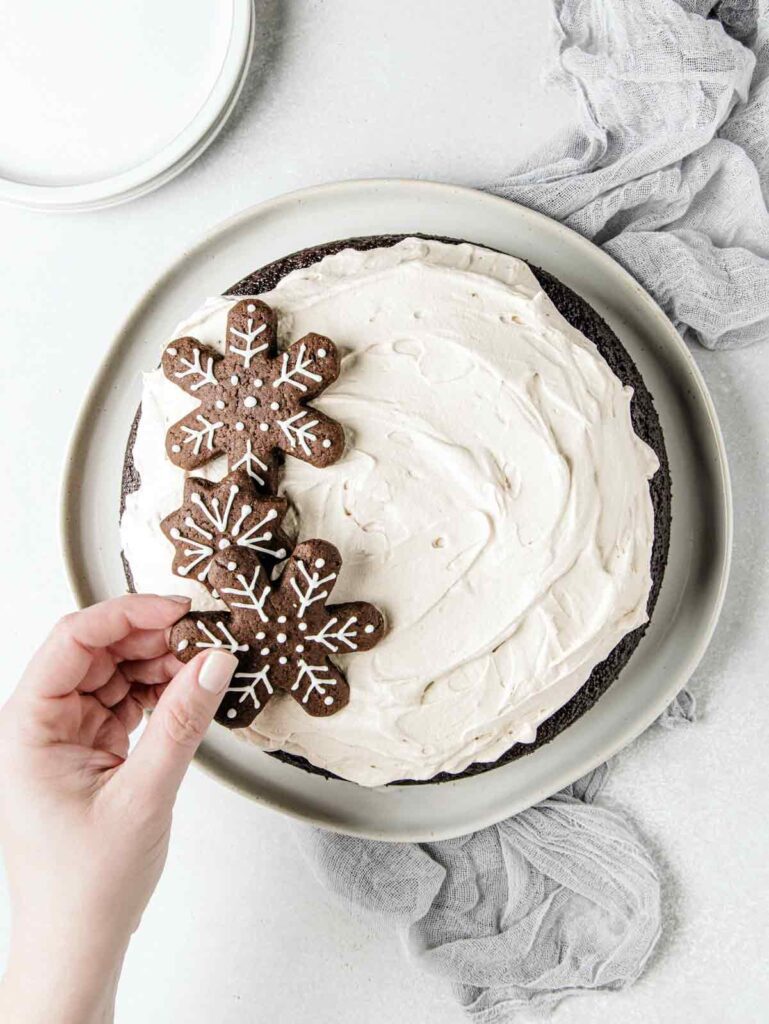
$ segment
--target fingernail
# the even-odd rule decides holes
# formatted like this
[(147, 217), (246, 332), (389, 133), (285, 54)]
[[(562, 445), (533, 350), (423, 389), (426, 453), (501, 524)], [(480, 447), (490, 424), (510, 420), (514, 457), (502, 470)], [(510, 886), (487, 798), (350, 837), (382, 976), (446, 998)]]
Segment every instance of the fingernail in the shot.
[(202, 688), (212, 693), (217, 694), (225, 690), (229, 683), (238, 664), (238, 659), (233, 655), (225, 651), (212, 651), (205, 660), (198, 677), (199, 683)]
[(166, 595), (166, 599), (182, 604), (186, 604), (190, 603), (190, 598), (182, 595)]

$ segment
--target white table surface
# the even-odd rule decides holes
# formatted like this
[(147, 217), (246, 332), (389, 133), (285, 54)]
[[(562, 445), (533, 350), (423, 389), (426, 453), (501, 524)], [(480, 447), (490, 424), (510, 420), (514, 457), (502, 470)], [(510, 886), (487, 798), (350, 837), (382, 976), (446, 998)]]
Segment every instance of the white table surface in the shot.
[[(116, 328), (170, 260), (222, 218), (274, 194), (323, 181), (364, 176), (424, 177), (476, 185), (500, 178), (514, 162), (574, 117), (568, 98), (538, 81), (549, 50), (546, 0), (388, 0), (387, 5), (348, 0), (258, 0), (259, 28), (254, 66), (243, 98), (224, 134), (197, 164), (165, 188), (131, 204), (92, 214), (42, 215), (0, 206), (3, 267), (0, 276), (0, 477), (6, 490), (0, 546), (3, 615), (7, 628), (0, 694), (9, 692), (42, 631), (72, 605), (59, 554), (57, 527), (58, 480), (66, 443), (83, 392)], [(655, 727), (619, 757), (603, 800), (628, 810), (655, 853), (664, 884), (665, 934), (642, 980), (625, 993), (568, 1001), (554, 1015), (559, 1024), (607, 1020), (636, 1024), (767, 1020), (769, 924), (766, 802), (769, 634), (766, 629), (769, 468), (768, 343), (730, 354), (694, 350), (721, 416), (735, 487), (736, 543), (733, 575), (722, 622), (692, 685), (701, 706), (697, 725), (671, 733)], [(442, 981), (425, 977), (407, 959), (395, 934), (372, 921), (352, 919), (319, 889), (293, 843), (296, 825), (226, 790), (194, 768), (180, 794), (167, 869), (128, 956), (118, 1002), (119, 1024), (239, 1024), (276, 1019), (317, 1024), (458, 1024), (464, 1019)], [(0, 955), (7, 950), (9, 926), (6, 894), (0, 888)]]

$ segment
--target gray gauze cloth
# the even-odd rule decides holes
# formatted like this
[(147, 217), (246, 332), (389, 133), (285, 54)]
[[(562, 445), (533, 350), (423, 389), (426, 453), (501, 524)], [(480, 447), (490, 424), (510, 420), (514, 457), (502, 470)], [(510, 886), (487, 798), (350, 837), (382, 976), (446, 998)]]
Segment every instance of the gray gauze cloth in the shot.
[[(578, 125), (512, 174), (496, 192), (557, 218), (601, 245), (653, 294), (680, 330), (710, 347), (740, 346), (765, 335), (769, 324), (769, 220), (762, 190), (769, 168), (769, 0), (761, 3), (657, 0), (555, 0), (556, 59), (551, 76), (572, 93), (578, 110)], [(387, 844), (303, 829), (299, 841), (323, 884), (349, 903), (392, 920), (403, 931), (409, 953), (423, 967), (450, 980), (457, 997), (474, 1021), (489, 1024), (513, 1019), (522, 1008), (547, 1008), (568, 994), (625, 987), (640, 974), (660, 934), (660, 890), (653, 860), (627, 820), (593, 802), (609, 771), (605, 765), (557, 795), (493, 827), (454, 840), (425, 844)], [(662, 719), (667, 726), (693, 720), (693, 700), (685, 691)]]

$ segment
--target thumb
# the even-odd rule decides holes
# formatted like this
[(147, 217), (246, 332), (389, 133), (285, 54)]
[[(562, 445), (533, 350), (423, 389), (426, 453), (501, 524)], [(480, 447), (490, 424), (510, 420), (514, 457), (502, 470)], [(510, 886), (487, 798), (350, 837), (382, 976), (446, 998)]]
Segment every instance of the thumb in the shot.
[(125, 781), (137, 792), (152, 793), (155, 798), (173, 803), (179, 786), (193, 757), (217, 710), (238, 663), (238, 659), (226, 651), (214, 650), (200, 654), (182, 668), (168, 685), (151, 715), (141, 739), (123, 767)]

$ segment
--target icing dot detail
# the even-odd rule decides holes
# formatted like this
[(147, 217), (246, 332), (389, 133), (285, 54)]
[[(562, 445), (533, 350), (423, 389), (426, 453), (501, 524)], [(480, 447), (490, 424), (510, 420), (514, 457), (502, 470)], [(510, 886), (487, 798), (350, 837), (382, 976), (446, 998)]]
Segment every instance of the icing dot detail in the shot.
[(279, 408), (279, 403), (273, 401), (270, 405), (270, 409), (276, 412)]
[(236, 570), (237, 566), (235, 562), (229, 562), (227, 566), (228, 570), (232, 572)]
[(270, 648), (269, 647), (265, 647), (261, 649), (260, 654), (264, 657), (268, 656), (270, 652)]
[(296, 653), (300, 653), (300, 654), (304, 652), (305, 648), (303, 644), (297, 644), (295, 648)]
[(230, 379), (231, 384), (235, 386), (239, 384), (239, 379), (237, 375), (232, 375)]
[(220, 550), (224, 550), (232, 545), (228, 538), (223, 537), (218, 541), (218, 546)]
[(327, 449), (331, 447), (332, 443), (330, 439), (324, 439), (322, 443), (322, 447)]
[(258, 640), (264, 640), (266, 635), (263, 631), (259, 631), (261, 632), (256, 633), (255, 638)]
[(180, 445), (176, 444), (172, 445), (172, 452), (176, 453), (180, 453), (181, 449)]
[(364, 627), (364, 632), (368, 634), (370, 634), (374, 632), (375, 628), (372, 624), (369, 624)]
[(327, 352), (325, 348), (319, 348), (317, 351), (317, 356), (320, 358), (324, 358), (327, 354)]
[(175, 356), (179, 353), (178, 352), (177, 348), (173, 347), (169, 347), (167, 351), (171, 356)]
[(279, 660), (279, 664), (283, 665), (287, 664), (287, 659), (285, 656), (281, 656), (278, 660)]
[(248, 408), (254, 408), (257, 404), (257, 400), (254, 396), (248, 395), (244, 400), (244, 406)]
[(237, 421), (235, 425), (235, 429), (238, 431), (243, 431), (244, 429), (244, 423), (240, 421)]
[(286, 623), (287, 619), (288, 618), (284, 615), (279, 615), (277, 621), (280, 625)]
[(177, 650), (182, 651), (186, 649), (189, 645), (189, 641), (183, 638), (177, 645)]
[(237, 717), (237, 713), (236, 709), (232, 708), (230, 708), (227, 712), (227, 716), (229, 719), (233, 719)]
[(316, 568), (321, 569), (325, 566), (325, 560), (320, 558), (316, 560), (314, 564)]
[(265, 432), (269, 431), (269, 426), (266, 422), (261, 422), (259, 426), (260, 431)]
[(247, 306), (247, 312), (250, 313), (254, 313), (256, 308), (254, 304), (250, 302)]
[(215, 401), (215, 407), (220, 410), (224, 409), (225, 407), (225, 403), (223, 400), (219, 399)]
[(257, 389), (262, 387), (263, 385), (263, 380), (258, 378), (254, 380), (253, 385)]
[(332, 705), (334, 701), (332, 696), (328, 696), (324, 698), (324, 703), (327, 707)]
[(300, 622), (298, 627), (300, 631), (306, 631), (307, 627), (307, 624), (303, 622)]

